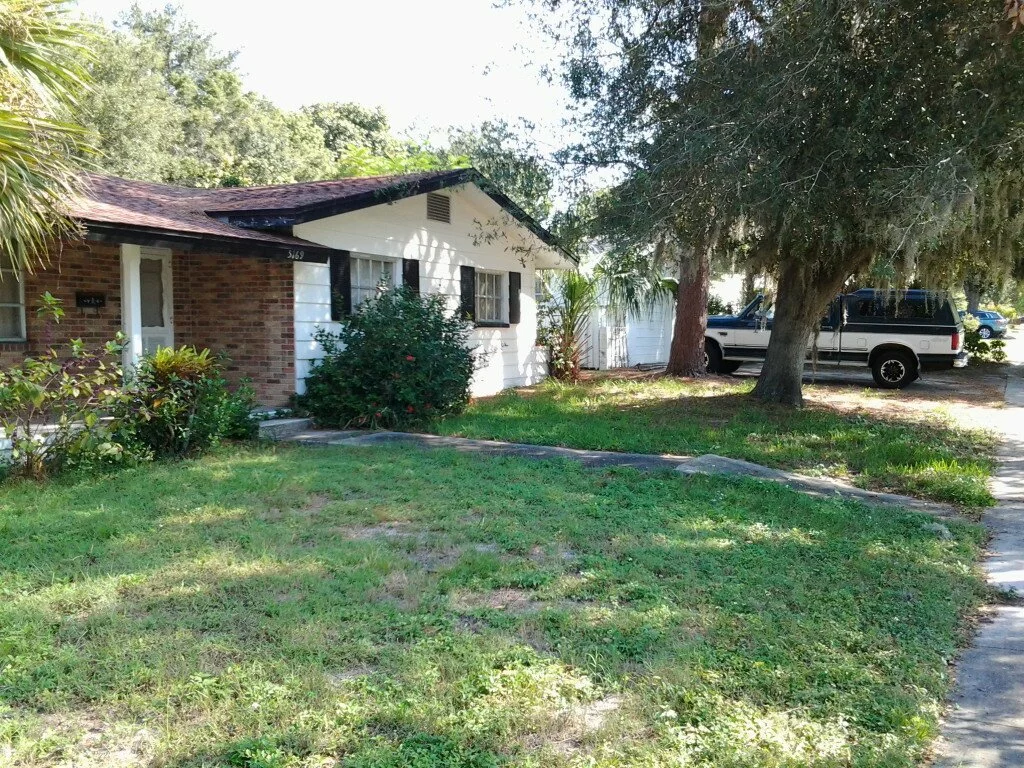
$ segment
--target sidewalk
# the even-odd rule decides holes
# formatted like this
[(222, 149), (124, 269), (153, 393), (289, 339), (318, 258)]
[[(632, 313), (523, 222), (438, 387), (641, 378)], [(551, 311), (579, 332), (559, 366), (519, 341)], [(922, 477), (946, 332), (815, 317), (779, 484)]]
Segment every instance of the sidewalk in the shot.
[[(1024, 605), (1002, 605), (997, 607), (990, 621), (982, 625), (973, 645), (961, 657), (957, 670), (957, 691), (937, 749), (936, 768), (1017, 768), (1024, 765)], [(1002, 432), (1005, 438), (992, 488), (999, 504), (985, 513), (984, 522), (992, 534), (986, 568), (991, 583), (1003, 589), (1014, 589), (1024, 596), (1024, 377), (1024, 365), (1018, 365), (1007, 382), (1006, 407), (993, 427)]]

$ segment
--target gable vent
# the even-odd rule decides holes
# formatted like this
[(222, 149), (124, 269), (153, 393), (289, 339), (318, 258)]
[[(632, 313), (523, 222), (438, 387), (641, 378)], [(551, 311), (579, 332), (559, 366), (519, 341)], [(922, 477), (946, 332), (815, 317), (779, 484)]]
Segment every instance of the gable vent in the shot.
[(427, 219), (430, 220), (451, 223), (451, 198), (447, 195), (432, 193), (428, 193), (426, 197), (427, 199)]

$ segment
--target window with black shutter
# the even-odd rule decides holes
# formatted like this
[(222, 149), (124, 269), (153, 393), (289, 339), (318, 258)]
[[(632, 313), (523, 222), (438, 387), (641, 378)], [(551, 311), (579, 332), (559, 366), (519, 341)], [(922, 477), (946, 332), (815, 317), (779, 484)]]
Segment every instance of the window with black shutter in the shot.
[(476, 317), (475, 307), (476, 293), (476, 271), (474, 267), (470, 266), (460, 266), (460, 307), (459, 311), (462, 318), (470, 321), (474, 321)]
[(521, 317), (521, 313), (520, 298), (522, 286), (522, 276), (520, 272), (509, 272), (508, 277), (508, 320), (509, 324), (519, 324)]
[(403, 259), (402, 269), (403, 279), (403, 284), (411, 289), (418, 294), (420, 293), (420, 284), (419, 261), (415, 259)]
[(350, 254), (346, 251), (340, 251), (331, 255), (329, 264), (330, 278), (331, 316), (332, 321), (338, 321), (351, 314), (352, 308)]

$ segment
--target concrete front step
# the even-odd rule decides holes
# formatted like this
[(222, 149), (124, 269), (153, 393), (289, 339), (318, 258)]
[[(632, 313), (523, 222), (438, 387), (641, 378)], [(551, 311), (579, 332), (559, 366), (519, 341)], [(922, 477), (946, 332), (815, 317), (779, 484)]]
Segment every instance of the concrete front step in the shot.
[(289, 439), (296, 435), (309, 431), (312, 427), (312, 419), (292, 417), (293, 418), (280, 418), (264, 420), (259, 423), (259, 439), (277, 441)]

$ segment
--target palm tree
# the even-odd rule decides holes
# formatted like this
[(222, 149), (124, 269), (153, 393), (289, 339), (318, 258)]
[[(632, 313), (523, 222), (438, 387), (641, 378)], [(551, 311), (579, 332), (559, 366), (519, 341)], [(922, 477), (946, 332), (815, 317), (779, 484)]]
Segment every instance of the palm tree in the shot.
[(10, 259), (16, 268), (30, 271), (37, 265), (46, 263), (50, 241), (75, 231), (75, 224), (63, 214), (67, 198), (75, 193), (78, 185), (76, 156), (85, 153), (84, 132), (70, 119), (79, 96), (88, 86), (84, 64), (88, 56), (89, 27), (73, 17), (67, 0), (0, 0), (0, 253)]

